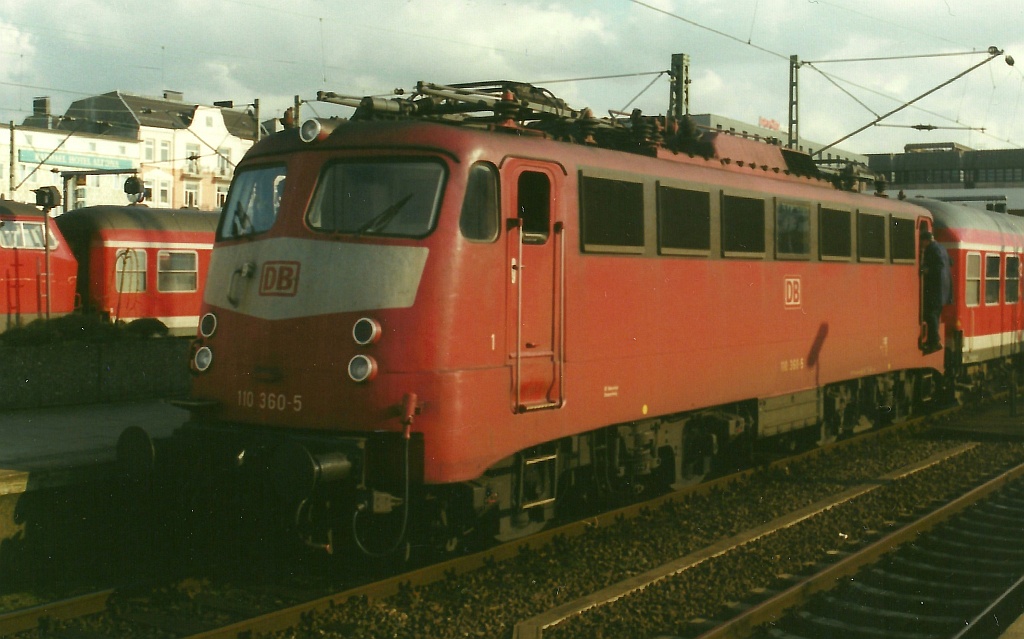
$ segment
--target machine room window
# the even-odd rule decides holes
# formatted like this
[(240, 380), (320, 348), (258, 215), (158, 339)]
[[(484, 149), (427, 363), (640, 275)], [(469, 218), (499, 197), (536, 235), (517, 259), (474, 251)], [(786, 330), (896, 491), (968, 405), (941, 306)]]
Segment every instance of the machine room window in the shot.
[(589, 177), (582, 177), (580, 185), (580, 203), (583, 228), (584, 244), (587, 250), (596, 251), (641, 252), (644, 245), (644, 213), (643, 184), (629, 181)]
[(824, 208), (820, 210), (819, 220), (820, 246), (820, 251), (822, 259), (841, 259), (848, 260), (852, 255), (851, 213), (847, 211)]
[(760, 256), (765, 253), (765, 213), (764, 201), (760, 199), (725, 195), (723, 199), (722, 208), (722, 249), (725, 254), (751, 254)]
[(808, 258), (810, 254), (810, 206), (803, 203), (792, 203), (778, 202), (776, 209), (776, 253), (779, 257), (802, 258)]
[(891, 220), (890, 231), (891, 255), (893, 263), (897, 262), (911, 264), (916, 262), (916, 246), (915, 242), (916, 228), (914, 221), (893, 216)]
[(146, 291), (146, 280), (147, 256), (144, 251), (135, 249), (121, 249), (116, 252), (115, 267), (115, 290), (120, 293), (141, 293)]
[(1000, 256), (997, 254), (987, 254), (985, 257), (985, 304), (999, 304), (1000, 274)]
[(885, 230), (885, 218), (879, 215), (859, 213), (857, 217), (858, 223), (858, 255), (861, 260), (872, 261), (885, 259), (886, 255)]
[(706, 192), (659, 186), (658, 193), (659, 245), (662, 254), (695, 254), (706, 255), (710, 253), (711, 219), (711, 207), (710, 194)]
[(432, 161), (353, 161), (335, 163), (327, 166), (321, 174), (307, 217), (310, 227), (323, 231), (361, 235), (423, 237), (433, 229), (441, 200), (446, 172), (443, 163)]

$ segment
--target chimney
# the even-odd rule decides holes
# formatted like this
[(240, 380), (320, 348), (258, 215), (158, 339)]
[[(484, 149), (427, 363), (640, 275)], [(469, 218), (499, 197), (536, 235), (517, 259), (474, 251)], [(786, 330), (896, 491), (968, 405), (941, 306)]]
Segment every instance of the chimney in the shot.
[(50, 99), (49, 95), (44, 97), (37, 97), (33, 99), (33, 115), (40, 117), (48, 117), (50, 114)]
[(183, 102), (183, 92), (179, 91), (169, 90), (163, 90), (163, 99), (170, 101)]

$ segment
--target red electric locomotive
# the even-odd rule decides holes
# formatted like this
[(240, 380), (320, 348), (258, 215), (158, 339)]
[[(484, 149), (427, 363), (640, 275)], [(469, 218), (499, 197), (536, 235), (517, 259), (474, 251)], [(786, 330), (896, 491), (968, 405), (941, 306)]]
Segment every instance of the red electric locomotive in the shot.
[[(942, 354), (921, 354), (917, 231), (932, 226), (929, 212), (910, 203), (838, 189), (801, 153), (719, 133), (695, 134), (684, 122), (635, 115), (627, 121), (600, 120), (530, 86), (505, 82), (447, 87), (421, 83), (412, 98), (362, 99), (351, 120), (312, 121), (262, 140), (239, 163), (219, 225), (193, 359), (192, 417), (157, 453), (189, 456), (193, 480), (255, 475), (274, 485), (306, 543), (328, 547), (350, 538), (366, 552), (385, 551), (416, 525), (449, 548), (468, 530), (486, 528), (501, 538), (523, 534), (540, 527), (574, 498), (605, 492), (639, 492), (699, 480), (728, 452), (762, 439), (806, 437), (818, 441), (909, 414), (921, 388), (943, 367)], [(151, 446), (136, 429), (125, 433), (120, 450), (136, 468), (152, 468)]]
[(128, 322), (142, 318), (157, 318), (175, 335), (195, 335), (202, 295), (202, 285), (206, 277), (218, 213), (186, 209), (156, 209), (143, 206), (122, 206), (102, 205), (68, 211), (55, 220), (78, 258), (78, 292), (84, 313), (100, 313), (114, 321)]
[(3, 315), (0, 331), (25, 324), (35, 319), (65, 315), (74, 310), (76, 279), (76, 260), (53, 220), (45, 217), (45, 213), (36, 206), (0, 199), (0, 305)]

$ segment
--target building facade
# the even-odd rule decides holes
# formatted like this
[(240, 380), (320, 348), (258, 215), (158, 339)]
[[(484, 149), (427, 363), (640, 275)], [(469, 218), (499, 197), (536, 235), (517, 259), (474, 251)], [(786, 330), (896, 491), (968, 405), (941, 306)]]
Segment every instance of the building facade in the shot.
[(249, 111), (185, 103), (181, 93), (168, 91), (160, 98), (141, 97), (116, 91), (75, 101), (61, 117), (50, 114), (48, 97), (35, 99), (32, 113), (21, 126), (9, 125), (7, 139), (0, 141), (2, 173), (0, 191), (10, 200), (34, 202), (33, 190), (46, 186), (56, 186), (63, 193), (66, 210), (90, 205), (128, 202), (123, 186), (126, 178), (135, 174), (146, 187), (146, 202), (156, 207), (217, 209), (223, 204), (235, 165), (259, 137), (254, 114)]
[(907, 144), (903, 153), (869, 155), (869, 168), (883, 176), (892, 190), (900, 190), (910, 197), (920, 195), (942, 200), (961, 202), (976, 207), (1024, 215), (1024, 149), (975, 150), (956, 143)]

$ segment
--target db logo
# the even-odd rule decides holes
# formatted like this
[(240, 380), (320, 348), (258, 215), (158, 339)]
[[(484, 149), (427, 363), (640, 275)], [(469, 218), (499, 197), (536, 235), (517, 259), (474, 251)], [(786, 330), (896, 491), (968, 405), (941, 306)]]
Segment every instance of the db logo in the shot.
[(801, 306), (802, 299), (801, 282), (800, 277), (787, 277), (784, 281), (784, 306), (787, 308), (797, 308)]
[(271, 261), (264, 264), (261, 273), (259, 291), (259, 296), (295, 296), (297, 292), (300, 270), (300, 263), (291, 261)]

